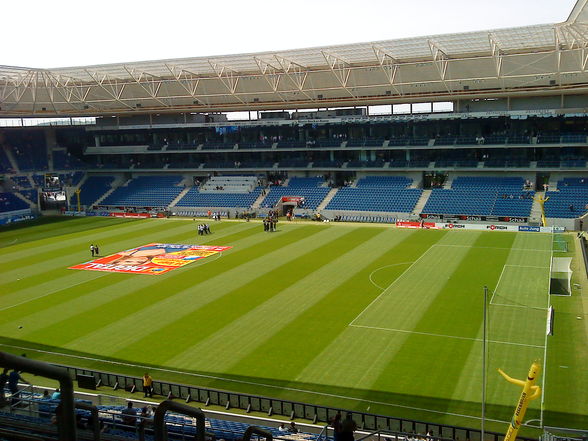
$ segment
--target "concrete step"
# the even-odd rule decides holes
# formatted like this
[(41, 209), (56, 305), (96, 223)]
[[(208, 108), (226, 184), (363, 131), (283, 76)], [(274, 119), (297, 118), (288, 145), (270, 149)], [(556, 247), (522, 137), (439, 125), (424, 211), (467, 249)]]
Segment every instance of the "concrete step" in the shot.
[(252, 205), (252, 208), (253, 210), (258, 209), (260, 208), (261, 204), (267, 195), (269, 191), (269, 190), (266, 189), (264, 192), (263, 189), (259, 196)]
[(317, 211), (320, 212), (325, 209), (329, 202), (331, 201), (338, 191), (338, 189), (336, 188), (332, 188), (323, 200), (317, 207)]
[(425, 206), (430, 196), (431, 196), (432, 190), (423, 190), (423, 192), (416, 205), (413, 211), (417, 215), (421, 213)]
[(27, 198), (19, 192), (18, 191), (14, 193), (16, 197), (17, 197), (26, 203), (33, 209), (37, 209), (37, 201), (32, 201)]
[(171, 202), (169, 206), (170, 208), (175, 206), (187, 193), (192, 187), (185, 187), (175, 199)]
[(116, 178), (111, 185), (111, 188), (100, 197), (94, 202), (90, 205), (98, 205), (106, 198), (115, 191), (118, 187), (128, 185), (131, 179), (125, 181), (123, 176)]
[(11, 149), (7, 147), (4, 147), (4, 150), (7, 157), (11, 165), (11, 166), (16, 173), (20, 172), (16, 158), (15, 158)]

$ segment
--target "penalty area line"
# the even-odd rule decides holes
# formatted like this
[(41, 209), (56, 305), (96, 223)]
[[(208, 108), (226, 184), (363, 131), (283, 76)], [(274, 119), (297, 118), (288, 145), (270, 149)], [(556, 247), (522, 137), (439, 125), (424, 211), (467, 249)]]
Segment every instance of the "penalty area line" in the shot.
[(377, 288), (383, 290), (388, 289), (378, 285), (377, 283), (373, 281), (372, 276), (377, 272), (385, 268), (397, 266), (408, 265), (415, 263), (412, 261), (410, 262), (405, 262), (387, 265), (380, 267), (376, 269), (370, 273), (369, 278), (370, 282)]
[(527, 268), (545, 269), (550, 269), (550, 267), (548, 266), (540, 266), (524, 265), (520, 265), (506, 264), (503, 266), (508, 267)]
[(432, 246), (447, 247), (473, 248), (480, 249), (491, 249), (502, 250), (521, 251), (544, 252), (552, 252), (547, 249), (538, 249), (516, 248), (501, 247), (481, 246), (466, 245), (450, 244), (436, 244)]
[[(177, 370), (160, 368), (138, 364), (128, 363), (75, 355), (43, 350), (21, 346), (0, 343), (0, 346), (7, 347), (19, 350), (26, 350), (45, 354), (86, 360), (122, 366), (140, 368), (144, 370), (156, 371), (191, 376), (201, 378), (217, 380), (249, 385), (266, 387), (281, 390), (305, 393), (333, 398), (386, 406), (432, 413), (443, 415), (448, 415), (478, 420), (482, 417), (449, 412), (403, 405), (378, 401), (371, 401), (366, 399), (308, 390), (247, 381), (194, 373)], [(507, 423), (507, 421), (485, 418), (488, 420), (500, 423)]]
[(401, 279), (423, 258), (427, 255), (430, 250), (432, 250), (435, 245), (433, 244), (416, 260), (401, 274), (385, 289), (374, 299), (353, 319), (349, 325), (350, 327), (357, 320), (376, 302), (392, 287)]
[[(367, 326), (361, 325), (349, 325), (347, 326), (358, 328), (370, 329), (384, 331), (412, 334), (444, 338), (448, 338), (471, 341), (483, 342), (483, 339), (468, 337), (456, 336), (445, 334), (440, 334), (406, 330), (400, 329), (380, 327)], [(520, 343), (509, 342), (493, 340), (487, 340), (491, 343), (519, 346), (525, 347), (544, 348), (544, 345), (535, 345)]]

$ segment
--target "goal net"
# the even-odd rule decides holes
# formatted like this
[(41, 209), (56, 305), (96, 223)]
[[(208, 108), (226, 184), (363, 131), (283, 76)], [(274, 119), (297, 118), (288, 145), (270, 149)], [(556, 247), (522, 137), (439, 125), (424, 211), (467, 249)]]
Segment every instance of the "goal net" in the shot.
[(572, 257), (553, 257), (551, 265), (550, 288), (550, 294), (557, 295), (571, 295), (571, 280), (572, 274), (571, 265)]
[(554, 233), (553, 236), (553, 252), (558, 253), (564, 253), (568, 252), (568, 244), (563, 234)]

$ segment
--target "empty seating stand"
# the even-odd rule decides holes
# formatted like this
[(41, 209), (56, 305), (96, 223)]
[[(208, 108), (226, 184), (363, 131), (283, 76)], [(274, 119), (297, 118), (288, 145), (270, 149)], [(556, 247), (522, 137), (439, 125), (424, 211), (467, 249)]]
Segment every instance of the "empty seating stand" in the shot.
[(225, 191), (215, 193), (211, 192), (201, 192), (198, 187), (192, 187), (182, 198), (176, 205), (176, 207), (213, 207), (250, 208), (260, 195), (261, 191), (261, 187), (257, 187), (252, 191), (244, 193), (243, 192), (233, 193)]
[(0, 212), (4, 213), (14, 211), (26, 209), (30, 208), (28, 204), (18, 197), (12, 193), (4, 192), (0, 194)]
[(17, 147), (13, 147), (13, 154), (21, 171), (39, 171), (48, 169), (47, 154), (46, 147), (41, 144), (24, 144)]
[(459, 177), (454, 180), (451, 189), (433, 189), (429, 198), (422, 212), (427, 214), (504, 216), (529, 217), (533, 202), (534, 191), (523, 191), (524, 181), (521, 177), (467, 177)]
[(367, 211), (384, 212), (395, 212), (408, 213), (412, 212), (422, 193), (422, 189), (408, 188), (413, 181), (408, 178), (400, 176), (369, 176), (359, 180), (355, 188), (349, 187), (341, 188), (327, 205), (325, 209), (334, 210)]
[[(114, 180), (114, 176), (105, 176), (100, 175), (100, 176), (89, 176), (80, 189), (80, 201), (82, 205), (89, 206), (95, 202), (104, 194), (109, 191)], [(76, 206), (77, 202), (76, 196), (72, 196), (71, 201), (72, 205)]]
[(12, 181), (21, 189), (28, 189), (32, 188), (31, 184), (27, 176), (12, 176)]
[(167, 207), (180, 193), (185, 188), (179, 185), (182, 180), (182, 176), (140, 176), (130, 181), (126, 186), (122, 186), (118, 188), (103, 201), (101, 205), (122, 206), (149, 207)]
[(587, 212), (588, 200), (588, 177), (584, 178), (565, 178), (558, 182), (557, 187), (557, 191), (548, 191), (545, 196), (550, 198), (544, 205), (547, 218), (576, 218), (582, 216)]
[(83, 169), (87, 167), (83, 162), (76, 157), (68, 153), (64, 150), (53, 150), (53, 166), (54, 170)]
[(13, 171), (13, 168), (3, 148), (0, 147), (0, 172), (3, 173), (7, 173)]
[(216, 176), (210, 178), (204, 184), (199, 187), (192, 187), (181, 199), (176, 205), (176, 207), (184, 207), (239, 208), (250, 208), (259, 196), (262, 190), (258, 185), (258, 179), (254, 176)]

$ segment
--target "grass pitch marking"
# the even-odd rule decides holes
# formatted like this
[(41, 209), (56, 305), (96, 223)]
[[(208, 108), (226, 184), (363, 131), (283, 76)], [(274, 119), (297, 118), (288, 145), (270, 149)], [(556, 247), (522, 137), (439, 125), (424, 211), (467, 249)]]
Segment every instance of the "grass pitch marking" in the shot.
[(495, 296), (497, 293), (504, 274), (507, 267), (520, 268), (528, 268), (549, 270), (548, 275), (549, 276), (551, 272), (551, 267), (545, 266), (519, 265), (505, 264), (500, 274), (498, 281), (490, 299), (489, 305), (496, 306), (508, 307), (526, 309), (544, 310), (546, 311), (549, 307), (549, 303), (546, 308), (541, 307), (524, 305), (518, 304), (496, 303), (494, 300)]
[(83, 280), (77, 283), (69, 285), (65, 287), (59, 288), (39, 296), (31, 298), (15, 304), (0, 308), (0, 312), (22, 305), (38, 299), (43, 298), (56, 293), (63, 291), (72, 287), (77, 286), (84, 283), (95, 280), (106, 275), (107, 274), (101, 274), (96, 277), (89, 279)]
[(377, 272), (385, 268), (397, 266), (414, 264), (413, 263), (415, 262), (402, 262), (404, 263), (399, 263), (387, 265), (380, 267), (376, 269), (370, 273), (369, 278), (370, 282), (377, 288), (383, 290), (387, 289), (387, 287), (385, 288), (380, 286), (375, 282), (373, 281), (372, 276)]
[(504, 265), (501, 272), (495, 288), (492, 293), (492, 295), (489, 304), (492, 305), (493, 305), (493, 303), (494, 297), (497, 291), (503, 276), (506, 265)]
[[(115, 365), (138, 368), (146, 370), (191, 376), (201, 378), (224, 381), (241, 384), (266, 387), (274, 389), (305, 393), (315, 395), (360, 402), (419, 411), (424, 412), (460, 417), (477, 420), (481, 420), (481, 417), (431, 409), (422, 408), (378, 401), (372, 401), (360, 398), (339, 395), (296, 388), (279, 386), (275, 385), (234, 379), (182, 371), (178, 370), (159, 368), (158, 367), (107, 360), (96, 358), (56, 352), (0, 343), (0, 346), (21, 350), (31, 351), (46, 354), (111, 364)], [(501, 423), (507, 423), (507, 421), (488, 418), (485, 420)]]
[(459, 247), (485, 249), (509, 250), (520, 251), (546, 252), (550, 252), (550, 250), (542, 249), (515, 248), (501, 247), (480, 246), (451, 244), (435, 244), (432, 246), (447, 247)]
[[(540, 406), (540, 424), (543, 428), (544, 420), (545, 398), (546, 392), (545, 385), (546, 373), (547, 375), (546, 367), (548, 336), (547, 332), (545, 332), (544, 343), (543, 369), (542, 384), (542, 390)], [(547, 303), (546, 308), (549, 309), (550, 303), (551, 274), (552, 273), (553, 257), (554, 254), (553, 249), (553, 240), (552, 242), (550, 252), (550, 261), (548, 277), (547, 282)], [(548, 319), (546, 316), (546, 328)]]
[(491, 303), (492, 306), (508, 307), (512, 308), (531, 309), (543, 311), (547, 311), (548, 308), (539, 307), (535, 307), (522, 305), (509, 304), (497, 303)]
[(508, 267), (512, 267), (525, 268), (529, 268), (546, 269), (550, 269), (550, 266), (540, 266), (524, 265), (520, 265), (506, 264), (503, 266)]
[[(392, 328), (378, 327), (369, 326), (361, 325), (355, 325), (351, 324), (350, 327), (370, 329), (383, 331), (396, 332), (410, 334), (414, 334), (421, 335), (444, 338), (448, 338), (480, 342), (483, 342), (483, 339), (469, 337), (457, 336), (446, 334), (440, 334), (408, 330)], [(526, 347), (543, 348), (543, 345), (535, 345), (520, 343), (509, 342), (493, 340), (487, 340), (491, 343), (502, 344)]]
[(357, 320), (377, 301), (392, 287), (404, 276), (409, 272), (411, 268), (417, 264), (420, 260), (424, 258), (428, 253), (436, 244), (433, 244), (416, 260), (397, 278), (374, 299), (352, 320), (348, 326), (352, 326), (355, 322)]

